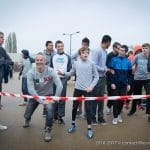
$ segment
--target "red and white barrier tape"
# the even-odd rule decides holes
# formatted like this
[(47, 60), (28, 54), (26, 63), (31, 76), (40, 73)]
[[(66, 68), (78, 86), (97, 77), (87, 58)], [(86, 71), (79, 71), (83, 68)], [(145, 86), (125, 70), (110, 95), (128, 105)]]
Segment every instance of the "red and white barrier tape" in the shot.
[(80, 101), (95, 100), (101, 101), (108, 100), (127, 100), (138, 99), (142, 99), (146, 98), (150, 99), (150, 95), (138, 95), (122, 96), (112, 96), (96, 97), (65, 97), (49, 96), (33, 96), (29, 95), (17, 94), (4, 92), (0, 92), (0, 95), (3, 96), (14, 97), (21, 98), (40, 99), (52, 101), (51, 100), (61, 101), (59, 100), (66, 101), (72, 101), (70, 100), (75, 101), (73, 100)]

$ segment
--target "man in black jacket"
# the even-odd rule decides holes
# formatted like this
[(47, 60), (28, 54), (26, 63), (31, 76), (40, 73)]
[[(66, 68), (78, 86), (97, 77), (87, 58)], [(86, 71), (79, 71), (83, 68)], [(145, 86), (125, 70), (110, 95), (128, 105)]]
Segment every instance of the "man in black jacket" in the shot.
[[(2, 46), (2, 45), (4, 42), (4, 33), (2, 32), (0, 32), (0, 93), (2, 90), (2, 83), (4, 78), (5, 80), (8, 72), (9, 66), (9, 65), (13, 63), (9, 56), (8, 55), (5, 50)], [(0, 124), (0, 130), (4, 130), (7, 129), (7, 126), (4, 126)], [(2, 106), (1, 101), (1, 95), (0, 98), (0, 110)]]

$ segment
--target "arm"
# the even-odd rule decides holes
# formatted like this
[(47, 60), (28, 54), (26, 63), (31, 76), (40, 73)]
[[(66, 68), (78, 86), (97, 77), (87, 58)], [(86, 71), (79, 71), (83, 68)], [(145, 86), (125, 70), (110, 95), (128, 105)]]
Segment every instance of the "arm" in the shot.
[(71, 70), (72, 66), (71, 58), (72, 57), (68, 56), (68, 61), (67, 68), (67, 72), (69, 72)]
[(92, 89), (95, 87), (99, 79), (99, 77), (95, 64), (92, 64), (92, 70), (93, 76), (93, 80), (90, 86)]
[(97, 51), (93, 51), (93, 54), (91, 56), (92, 60), (95, 64), (98, 71), (103, 72), (107, 69), (99, 66), (99, 62), (101, 59), (101, 52), (98, 53)]
[(132, 66), (130, 61), (129, 61), (128, 74), (128, 85), (131, 85), (132, 83)]
[(53, 69), (51, 73), (55, 86), (56, 84), (56, 89), (55, 96), (60, 96), (63, 88), (63, 86), (60, 79), (57, 74), (56, 74), (54, 70)]

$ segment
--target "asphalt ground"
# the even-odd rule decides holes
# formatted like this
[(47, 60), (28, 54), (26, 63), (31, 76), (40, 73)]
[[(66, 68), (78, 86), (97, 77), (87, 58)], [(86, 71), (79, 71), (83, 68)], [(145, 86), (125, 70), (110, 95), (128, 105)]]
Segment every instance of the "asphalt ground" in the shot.
[[(85, 134), (87, 129), (86, 121), (83, 117), (77, 118), (76, 122), (77, 126), (77, 131), (72, 134), (67, 133), (67, 129), (71, 122), (71, 116), (72, 102), (68, 101), (66, 104), (66, 111), (65, 124), (63, 127), (56, 122), (53, 127), (52, 136), (53, 138), (51, 142), (44, 142), (43, 139), (44, 125), (45, 119), (42, 115), (42, 111), (43, 109), (42, 105), (39, 106), (32, 116), (31, 127), (27, 129), (21, 128), (24, 123), (24, 119), (23, 114), (24, 116), (25, 107), (17, 106), (24, 101), (23, 99), (10, 97), (2, 97), (2, 101), (3, 107), (0, 111), (0, 123), (4, 124), (8, 126), (8, 130), (0, 131), (0, 150), (44, 150), (98, 150), (115, 150), (119, 149), (124, 150), (150, 150), (150, 124), (147, 120), (147, 118), (144, 111), (138, 110), (134, 116), (130, 117), (127, 116), (128, 110), (123, 109), (122, 117), (124, 122), (117, 125), (112, 125), (112, 115), (104, 115), (109, 125), (103, 126), (104, 125), (93, 126), (94, 134), (95, 132), (94, 138), (90, 140), (86, 138)], [(7, 92), (16, 93), (20, 93), (21, 81), (17, 80), (16, 72), (13, 79), (7, 84), (3, 86), (3, 91)], [(68, 84), (67, 96), (72, 96), (74, 85), (74, 81), (69, 81)]]

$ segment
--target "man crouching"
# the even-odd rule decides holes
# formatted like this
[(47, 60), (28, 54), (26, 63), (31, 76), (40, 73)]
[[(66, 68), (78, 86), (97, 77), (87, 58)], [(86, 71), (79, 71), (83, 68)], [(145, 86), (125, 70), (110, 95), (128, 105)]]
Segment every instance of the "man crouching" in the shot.
[[(60, 96), (61, 92), (63, 87), (61, 82), (59, 78), (53, 69), (45, 65), (46, 61), (46, 59), (43, 53), (38, 53), (36, 56), (35, 61), (36, 67), (34, 67), (28, 72), (27, 79), (27, 84), (30, 95), (37, 96), (53, 96), (53, 82), (56, 86), (56, 89), (55, 96)], [(36, 99), (30, 99), (27, 105), (24, 116), (25, 118), (25, 123), (23, 127), (26, 128), (30, 126), (30, 122), (32, 114), (40, 103), (46, 106), (46, 111), (45, 130), (44, 139), (47, 143), (48, 142), (52, 139), (51, 134), (52, 127), (53, 123), (53, 104), (52, 102), (44, 101), (43, 99), (39, 99), (35, 100)]]

